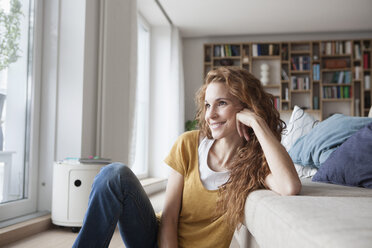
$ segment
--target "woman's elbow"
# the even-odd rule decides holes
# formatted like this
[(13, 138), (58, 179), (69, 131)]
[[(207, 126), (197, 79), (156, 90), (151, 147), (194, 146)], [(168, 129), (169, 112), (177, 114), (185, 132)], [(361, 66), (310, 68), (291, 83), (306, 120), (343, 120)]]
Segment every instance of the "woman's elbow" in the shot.
[(281, 193), (281, 195), (286, 196), (298, 195), (300, 193), (302, 185), (300, 180), (296, 180), (293, 182), (288, 184), (286, 188)]

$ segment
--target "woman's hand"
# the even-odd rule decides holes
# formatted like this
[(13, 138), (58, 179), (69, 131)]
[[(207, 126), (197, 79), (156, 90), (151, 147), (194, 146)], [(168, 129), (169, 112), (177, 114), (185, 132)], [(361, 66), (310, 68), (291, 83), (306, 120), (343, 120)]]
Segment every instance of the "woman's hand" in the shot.
[(258, 121), (263, 119), (257, 115), (252, 111), (246, 108), (236, 114), (237, 128), (238, 134), (239, 132), (240, 137), (244, 137), (248, 142), (250, 134), (254, 132), (254, 124), (258, 122)]

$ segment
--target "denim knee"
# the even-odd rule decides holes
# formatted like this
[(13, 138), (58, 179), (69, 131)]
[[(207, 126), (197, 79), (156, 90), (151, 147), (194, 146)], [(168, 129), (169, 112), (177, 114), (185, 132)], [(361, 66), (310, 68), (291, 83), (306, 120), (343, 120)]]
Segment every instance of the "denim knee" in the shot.
[(128, 166), (118, 162), (116, 162), (103, 167), (98, 175), (99, 176), (101, 180), (103, 180), (107, 182), (114, 180), (118, 178), (124, 178), (132, 175), (133, 173), (129, 167)]

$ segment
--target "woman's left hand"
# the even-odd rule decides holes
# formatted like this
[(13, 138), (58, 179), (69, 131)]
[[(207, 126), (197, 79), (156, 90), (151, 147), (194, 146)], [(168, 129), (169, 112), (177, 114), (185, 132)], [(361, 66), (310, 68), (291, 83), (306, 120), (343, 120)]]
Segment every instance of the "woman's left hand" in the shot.
[(254, 125), (261, 118), (252, 111), (246, 108), (236, 114), (237, 128), (238, 134), (239, 132), (240, 137), (244, 137), (248, 142), (250, 133), (254, 132)]

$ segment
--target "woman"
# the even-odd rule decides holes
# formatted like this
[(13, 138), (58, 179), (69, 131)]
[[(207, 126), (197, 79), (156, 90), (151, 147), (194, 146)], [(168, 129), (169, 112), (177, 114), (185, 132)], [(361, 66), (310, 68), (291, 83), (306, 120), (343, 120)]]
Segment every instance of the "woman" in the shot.
[[(180, 136), (165, 161), (171, 168), (166, 193), (166, 198), (160, 223), (157, 223), (154, 212), (149, 201), (135, 176), (128, 168), (120, 164), (113, 164), (103, 169), (94, 182), (88, 209), (82, 229), (74, 245), (76, 247), (107, 247), (118, 219), (120, 232), (127, 247), (200, 247), (229, 247), (234, 230), (243, 222), (245, 200), (250, 192), (263, 188), (271, 189), (281, 195), (294, 195), (300, 191), (301, 184), (291, 159), (280, 142), (281, 133), (284, 125), (273, 103), (273, 96), (265, 92), (258, 79), (245, 70), (237, 68), (219, 68), (208, 73), (205, 83), (197, 93), (198, 107), (197, 118), (200, 130), (187, 132)], [(97, 227), (97, 219), (102, 219), (103, 224)]]

